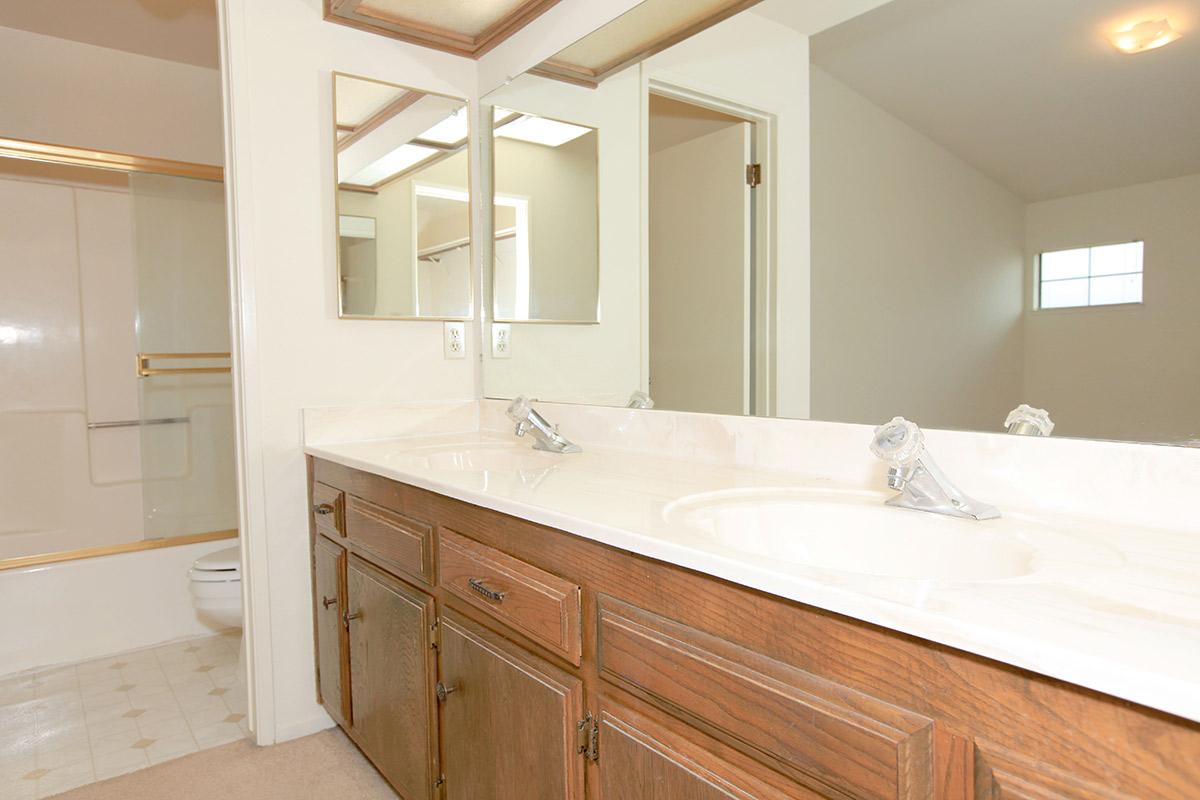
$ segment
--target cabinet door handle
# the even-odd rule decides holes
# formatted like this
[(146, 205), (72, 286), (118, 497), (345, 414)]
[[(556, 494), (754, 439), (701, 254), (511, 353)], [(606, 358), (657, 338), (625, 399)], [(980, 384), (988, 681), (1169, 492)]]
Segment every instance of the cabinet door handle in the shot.
[(332, 605), (337, 605), (338, 601), (336, 597), (332, 598), (328, 597), (322, 597), (322, 603), (325, 609), (327, 609)]
[(347, 611), (343, 613), (343, 622), (348, 626), (351, 621), (359, 619), (363, 616), (361, 610), (353, 613), (354, 614), (349, 613), (347, 609)]
[(458, 690), (458, 687), (451, 685), (447, 685), (439, 681), (436, 685), (436, 695), (439, 702), (445, 702), (448, 695)]
[(494, 590), (486, 586), (480, 579), (474, 578), (469, 578), (468, 583), (469, 587), (477, 593), (491, 601), (498, 603), (502, 602), (506, 594), (505, 592)]
[(319, 503), (321, 504), (314, 505), (312, 509), (315, 514), (322, 515), (328, 515), (334, 513), (335, 507), (328, 503)]

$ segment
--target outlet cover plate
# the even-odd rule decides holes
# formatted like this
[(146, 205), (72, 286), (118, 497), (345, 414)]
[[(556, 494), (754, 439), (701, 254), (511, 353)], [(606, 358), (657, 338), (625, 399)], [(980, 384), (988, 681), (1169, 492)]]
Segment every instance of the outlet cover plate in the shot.
[(491, 325), (492, 357), (495, 359), (506, 359), (511, 358), (512, 341), (511, 338), (511, 325), (508, 323), (494, 323)]
[(461, 321), (445, 321), (443, 332), (444, 358), (449, 359), (464, 359), (466, 355), (465, 322)]

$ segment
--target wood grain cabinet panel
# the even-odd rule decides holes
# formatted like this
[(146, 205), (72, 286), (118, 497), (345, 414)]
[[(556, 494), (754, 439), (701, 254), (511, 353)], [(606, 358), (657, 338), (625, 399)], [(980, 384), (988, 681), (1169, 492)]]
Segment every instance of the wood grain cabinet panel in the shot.
[(344, 494), (336, 488), (320, 482), (313, 482), (311, 495), (312, 501), (311, 512), (317, 531), (335, 540), (345, 535), (344, 512)]
[(432, 584), (434, 579), (433, 540), (433, 527), (428, 524), (350, 495), (346, 502), (346, 534), (356, 546), (382, 563), (422, 583)]
[(583, 800), (583, 756), (576, 751), (576, 724), (582, 717), (582, 684), (579, 679), (521, 650), (449, 611), (441, 619), (442, 686), (448, 691), (442, 704), (442, 723), (446, 800)]
[(581, 591), (578, 585), (442, 527), (439, 532), (440, 548), (440, 582), (449, 592), (479, 608), (576, 665), (581, 663)]
[(823, 782), (864, 800), (914, 800), (933, 796), (933, 720), (747, 650), (734, 644), (603, 595), (599, 599), (599, 667), (601, 675), (637, 690), (671, 709), (708, 724)]
[(343, 690), (347, 680), (345, 659), (346, 647), (346, 633), (342, 618), (345, 602), (345, 584), (346, 550), (323, 536), (316, 536), (314, 543), (314, 607), (319, 699), (335, 721), (346, 726), (352, 720), (348, 694)]
[[(1083, 781), (1077, 777), (991, 743), (980, 741), (975, 743), (976, 764), (974, 800), (1136, 800), (1153, 796), (1149, 794), (1132, 795)], [(1196, 787), (1196, 797), (1200, 797), (1200, 787)]]
[(599, 799), (604, 800), (821, 800), (822, 796), (801, 786), (790, 786), (778, 776), (771, 776), (760, 766), (735, 765), (718, 750), (727, 749), (695, 732), (685, 737), (668, 719), (644, 711), (640, 712), (605, 698), (600, 713), (600, 736), (604, 755), (599, 763)]
[(433, 693), (435, 666), (430, 640), (434, 613), (433, 599), (395, 579), (356, 556), (351, 556), (347, 568), (350, 688), (353, 712), (352, 726), (362, 746), (383, 775), (408, 800), (427, 800), (432, 797), (437, 774), (437, 742)]

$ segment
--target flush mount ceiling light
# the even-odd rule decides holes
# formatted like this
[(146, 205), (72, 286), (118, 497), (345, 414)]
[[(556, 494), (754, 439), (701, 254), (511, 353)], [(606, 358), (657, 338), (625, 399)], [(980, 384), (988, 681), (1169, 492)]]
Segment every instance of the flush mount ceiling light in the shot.
[(530, 115), (524, 115), (498, 127), (495, 132), (496, 136), (519, 140), (552, 147), (557, 147), (591, 132), (590, 128)]
[(397, 174), (437, 154), (438, 150), (432, 148), (410, 144), (405, 144), (360, 170), (344, 182), (357, 185), (372, 186)]
[(1180, 33), (1174, 30), (1167, 19), (1143, 21), (1113, 32), (1109, 36), (1110, 42), (1122, 53), (1135, 54), (1160, 48), (1180, 38)]
[(468, 134), (468, 121), (465, 107), (456, 110), (448, 117), (422, 133), (419, 138), (426, 141), (431, 141), (448, 145), (456, 145), (466, 139)]

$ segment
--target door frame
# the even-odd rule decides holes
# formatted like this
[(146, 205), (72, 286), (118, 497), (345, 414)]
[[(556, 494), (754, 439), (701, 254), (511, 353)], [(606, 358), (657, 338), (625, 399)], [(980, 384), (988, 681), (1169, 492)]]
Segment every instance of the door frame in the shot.
[(752, 413), (757, 416), (775, 416), (777, 412), (777, 336), (778, 304), (775, 232), (776, 228), (776, 183), (774, 179), (777, 142), (777, 121), (775, 115), (702, 88), (688, 86), (679, 81), (650, 76), (645, 62), (641, 66), (641, 114), (645, 124), (641, 125), (640, 159), (641, 183), (641, 359), (640, 380), (643, 390), (649, 390), (649, 102), (651, 93), (743, 119), (754, 126), (752, 153), (755, 162), (761, 165), (763, 182), (752, 194), (752, 214), (753, 236), (751, 281), (754, 328), (751, 333), (754, 385), (749, 388), (753, 400)]

